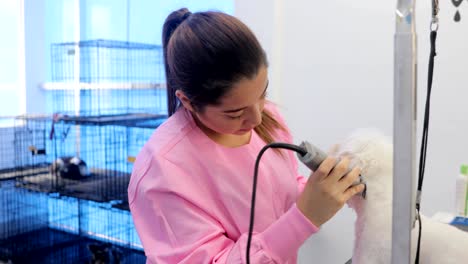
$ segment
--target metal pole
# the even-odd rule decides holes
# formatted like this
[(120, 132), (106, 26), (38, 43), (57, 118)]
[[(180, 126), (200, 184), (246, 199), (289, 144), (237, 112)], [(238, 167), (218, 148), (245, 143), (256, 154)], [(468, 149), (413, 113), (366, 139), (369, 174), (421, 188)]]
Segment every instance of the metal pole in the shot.
[(393, 140), (394, 144), (393, 165), (394, 170), (393, 175), (393, 203), (392, 226), (392, 264), (408, 264), (412, 261), (411, 248), (411, 232), (415, 218), (415, 184), (416, 180), (415, 153), (416, 144), (415, 139), (417, 112), (416, 111), (416, 71), (417, 67), (416, 56), (415, 8), (415, 0), (398, 0), (396, 12), (396, 30), (394, 42), (394, 129)]

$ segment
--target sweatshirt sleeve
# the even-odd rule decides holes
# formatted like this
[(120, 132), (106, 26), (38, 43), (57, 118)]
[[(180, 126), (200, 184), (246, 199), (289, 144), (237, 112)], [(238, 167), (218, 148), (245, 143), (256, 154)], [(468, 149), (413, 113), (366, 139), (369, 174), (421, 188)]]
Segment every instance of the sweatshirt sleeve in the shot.
[[(178, 169), (170, 167), (171, 163), (153, 159), (143, 158), (137, 159), (128, 190), (130, 207), (135, 226), (144, 248), (149, 263), (246, 263), (246, 249), (248, 233), (244, 233), (236, 240), (229, 238), (221, 223), (208, 210), (197, 205), (196, 200), (173, 189), (168, 187), (159, 176), (169, 171), (171, 172), (170, 178), (179, 177), (183, 179), (184, 175), (173, 175)], [(318, 230), (298, 209), (294, 203), (289, 210), (262, 232), (253, 234), (250, 252), (251, 263), (285, 263), (296, 254), (299, 248), (307, 238)]]

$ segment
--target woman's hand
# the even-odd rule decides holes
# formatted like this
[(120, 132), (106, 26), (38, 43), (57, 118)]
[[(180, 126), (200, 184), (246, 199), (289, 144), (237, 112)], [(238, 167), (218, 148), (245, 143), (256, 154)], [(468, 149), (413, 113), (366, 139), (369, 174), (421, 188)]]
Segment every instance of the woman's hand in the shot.
[(364, 184), (353, 185), (358, 179), (361, 171), (360, 168), (354, 168), (349, 172), (349, 159), (345, 157), (337, 163), (337, 159), (333, 157), (327, 157), (322, 163), (316, 171), (311, 174), (305, 186), (304, 190), (298, 198), (297, 203), (298, 208), (315, 226), (319, 227), (326, 222), (336, 214), (352, 196), (364, 190)]

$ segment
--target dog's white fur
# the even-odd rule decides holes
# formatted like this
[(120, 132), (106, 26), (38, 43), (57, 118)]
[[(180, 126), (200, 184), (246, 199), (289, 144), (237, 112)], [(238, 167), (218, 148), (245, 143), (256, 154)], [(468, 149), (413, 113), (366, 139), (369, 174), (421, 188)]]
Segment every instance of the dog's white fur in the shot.
[[(331, 154), (339, 157), (346, 156), (350, 157), (352, 166), (359, 166), (363, 169), (361, 174), (367, 186), (365, 199), (358, 195), (349, 200), (348, 204), (356, 213), (354, 248), (352, 262), (354, 264), (382, 264), (391, 263), (392, 203), (393, 159), (393, 147), (391, 140), (375, 129), (361, 129), (356, 131), (340, 144), (335, 146)], [(422, 216), (422, 237), (420, 255), (420, 264), (461, 263), (468, 263), (468, 233), (447, 224), (440, 223)], [(413, 264), (416, 250), (418, 228), (417, 224), (412, 233), (412, 246)]]

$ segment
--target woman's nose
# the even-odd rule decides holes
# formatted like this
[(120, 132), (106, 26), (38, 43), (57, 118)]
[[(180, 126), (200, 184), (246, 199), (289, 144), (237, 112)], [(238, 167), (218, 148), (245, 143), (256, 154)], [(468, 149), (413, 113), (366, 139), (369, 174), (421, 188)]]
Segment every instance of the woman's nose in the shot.
[(249, 115), (246, 121), (250, 126), (255, 127), (259, 125), (262, 121), (262, 114), (263, 108), (260, 104), (256, 104), (250, 109), (249, 114)]

